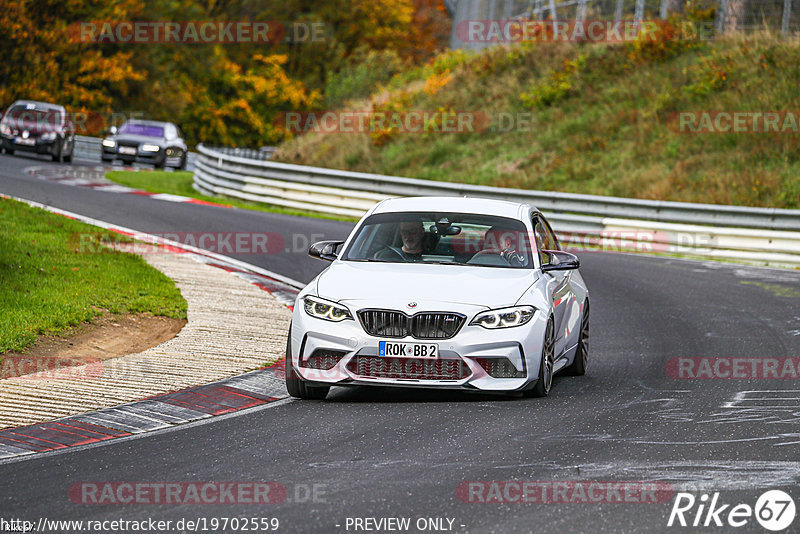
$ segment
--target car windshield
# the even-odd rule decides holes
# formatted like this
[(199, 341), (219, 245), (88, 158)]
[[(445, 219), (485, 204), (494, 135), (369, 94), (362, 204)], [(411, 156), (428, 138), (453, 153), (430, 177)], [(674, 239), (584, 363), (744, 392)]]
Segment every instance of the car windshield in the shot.
[(424, 263), (509, 268), (533, 268), (530, 241), (524, 224), (517, 220), (501, 217), (476, 214), (450, 213), (430, 213), (414, 212), (379, 214), (369, 217), (361, 226), (342, 256), (343, 260), (370, 262), (403, 263)]
[(35, 125), (54, 127), (61, 125), (64, 117), (61, 111), (57, 109), (40, 107), (36, 107), (36, 105), (29, 104), (27, 105), (18, 105), (11, 107), (2, 121), (7, 124), (31, 127)]
[(128, 122), (128, 123), (123, 124), (119, 131), (120, 134), (126, 134), (160, 138), (164, 137), (164, 128), (160, 126)]

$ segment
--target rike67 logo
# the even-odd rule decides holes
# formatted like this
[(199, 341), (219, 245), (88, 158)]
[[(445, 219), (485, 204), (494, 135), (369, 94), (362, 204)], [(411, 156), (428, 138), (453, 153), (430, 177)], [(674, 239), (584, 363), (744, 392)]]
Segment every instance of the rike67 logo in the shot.
[(796, 513), (796, 506), (792, 497), (782, 490), (769, 490), (761, 495), (756, 501), (755, 506), (744, 503), (735, 504), (723, 503), (717, 491), (713, 495), (703, 494), (697, 499), (692, 493), (681, 492), (677, 494), (667, 523), (668, 527), (676, 526), (687, 527), (730, 527), (737, 528), (752, 524), (753, 519), (765, 529), (774, 532), (783, 531), (793, 524)]

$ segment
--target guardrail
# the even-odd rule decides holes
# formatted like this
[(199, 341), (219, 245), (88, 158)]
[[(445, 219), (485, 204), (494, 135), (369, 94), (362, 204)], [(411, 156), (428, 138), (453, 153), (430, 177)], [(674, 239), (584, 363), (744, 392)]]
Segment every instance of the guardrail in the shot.
[(95, 160), (99, 162), (101, 158), (101, 146), (102, 139), (100, 138), (91, 137), (76, 135), (73, 155), (73, 159)]
[(221, 195), (280, 206), (329, 214), (359, 217), (373, 205), (386, 198), (408, 196), (467, 196), (516, 201), (534, 205), (545, 213), (565, 241), (583, 240), (584, 245), (600, 242), (600, 248), (604, 247), (603, 240), (613, 240), (614, 248), (697, 256), (772, 265), (800, 266), (800, 210), (743, 207), (631, 199), (613, 197), (489, 187), (337, 170), (251, 159), (235, 155), (230, 152), (198, 145), (198, 155), (194, 172), (194, 188), (204, 194)]

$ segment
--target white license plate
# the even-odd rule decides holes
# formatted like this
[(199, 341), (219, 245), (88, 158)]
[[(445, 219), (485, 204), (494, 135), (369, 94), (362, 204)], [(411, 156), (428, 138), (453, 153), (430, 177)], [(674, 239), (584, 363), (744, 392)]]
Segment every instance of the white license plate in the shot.
[(434, 359), (438, 357), (438, 345), (429, 343), (379, 341), (379, 355), (390, 357), (404, 357), (415, 358)]
[(35, 139), (31, 138), (27, 138), (17, 137), (15, 139), (15, 143), (17, 144), (30, 146), (35, 145)]
[(137, 149), (133, 147), (119, 147), (117, 151), (121, 154), (132, 155), (136, 155), (137, 151)]

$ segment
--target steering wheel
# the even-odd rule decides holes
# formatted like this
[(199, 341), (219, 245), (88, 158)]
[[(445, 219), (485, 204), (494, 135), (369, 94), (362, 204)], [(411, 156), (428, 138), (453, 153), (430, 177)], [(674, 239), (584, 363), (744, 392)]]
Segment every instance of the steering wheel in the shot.
[(392, 252), (395, 256), (403, 261), (407, 261), (407, 258), (402, 255), (399, 251), (392, 247), (387, 246), (387, 247), (377, 252), (374, 257), (376, 259), (382, 259), (383, 254), (388, 251)]
[(523, 255), (518, 253), (514, 250), (506, 250), (501, 252), (501, 256), (508, 262), (511, 267), (523, 267), (525, 264), (525, 259)]

